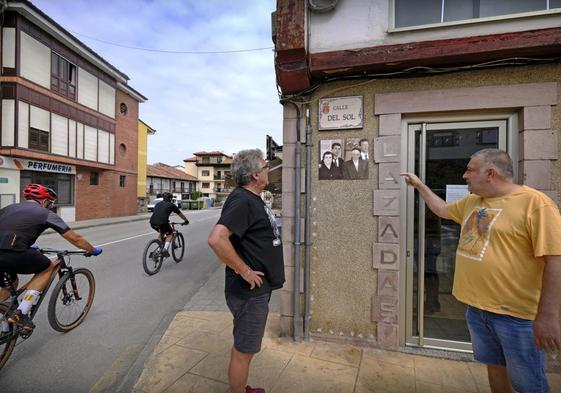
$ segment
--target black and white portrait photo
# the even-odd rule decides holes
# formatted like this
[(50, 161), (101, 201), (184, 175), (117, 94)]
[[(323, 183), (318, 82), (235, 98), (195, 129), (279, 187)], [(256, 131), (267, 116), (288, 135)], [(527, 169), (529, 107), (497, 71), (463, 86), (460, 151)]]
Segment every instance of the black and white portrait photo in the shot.
[(344, 161), (342, 157), (344, 142), (342, 139), (334, 139), (332, 140), (320, 140), (320, 155), (319, 174), (318, 176), (319, 180), (334, 180), (343, 178), (343, 167)]
[[(352, 180), (359, 179), (368, 179), (369, 175), (368, 165), (368, 140), (359, 138), (347, 138), (345, 145), (345, 161), (343, 165), (343, 172), (342, 170), (343, 179), (348, 179)], [(367, 158), (363, 158), (365, 152)], [(362, 148), (360, 147), (362, 142)]]

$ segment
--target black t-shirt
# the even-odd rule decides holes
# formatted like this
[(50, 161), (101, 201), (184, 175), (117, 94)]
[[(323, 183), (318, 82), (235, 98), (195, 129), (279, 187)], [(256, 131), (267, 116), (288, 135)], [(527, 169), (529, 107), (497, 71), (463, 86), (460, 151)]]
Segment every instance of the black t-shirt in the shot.
[(224, 205), (218, 224), (224, 225), (233, 233), (230, 238), (233, 247), (244, 262), (253, 270), (260, 271), (264, 273), (262, 286), (250, 290), (250, 285), (231, 268), (226, 266), (225, 292), (246, 298), (260, 295), (282, 287), (285, 281), (282, 244), (279, 230), (276, 224), (274, 214), (265, 204), (260, 197), (242, 187), (237, 187), (229, 196)]
[(169, 222), (169, 217), (173, 211), (174, 212), (179, 215), (181, 212), (177, 205), (176, 205), (169, 201), (164, 200), (156, 204), (154, 208), (154, 211), (150, 219), (150, 225), (161, 225), (165, 224)]
[(44, 230), (51, 228), (61, 234), (65, 233), (70, 229), (66, 223), (60, 217), (50, 210), (43, 207), (38, 203), (34, 201), (25, 201), (25, 202), (9, 205), (0, 210), (0, 250), (21, 251), (27, 249), (34, 243)]

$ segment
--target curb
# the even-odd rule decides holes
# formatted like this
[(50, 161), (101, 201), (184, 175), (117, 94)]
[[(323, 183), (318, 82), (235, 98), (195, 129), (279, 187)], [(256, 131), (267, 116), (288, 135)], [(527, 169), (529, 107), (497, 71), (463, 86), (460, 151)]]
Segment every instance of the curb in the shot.
[[(105, 219), (98, 219), (104, 221), (94, 222), (81, 221), (71, 222), (67, 223), (69, 227), (73, 230), (81, 229), (85, 229), (94, 227), (110, 225), (137, 221), (148, 220), (150, 216), (148, 213), (144, 215), (132, 216), (127, 218), (119, 217), (109, 218)], [(48, 234), (55, 233), (57, 232), (50, 228), (43, 232), (43, 234)]]

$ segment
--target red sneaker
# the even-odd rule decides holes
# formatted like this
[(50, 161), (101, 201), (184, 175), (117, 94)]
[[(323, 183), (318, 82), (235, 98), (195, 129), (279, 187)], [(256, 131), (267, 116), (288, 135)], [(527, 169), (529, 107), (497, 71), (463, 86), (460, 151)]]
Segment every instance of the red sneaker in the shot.
[(245, 389), (245, 393), (266, 393), (266, 391), (262, 388), (252, 388), (251, 386), (247, 385)]

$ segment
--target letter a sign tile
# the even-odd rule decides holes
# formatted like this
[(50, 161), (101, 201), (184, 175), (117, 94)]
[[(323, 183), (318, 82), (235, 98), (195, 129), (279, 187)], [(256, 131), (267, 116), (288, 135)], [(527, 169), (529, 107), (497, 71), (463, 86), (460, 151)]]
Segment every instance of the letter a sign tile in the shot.
[(400, 163), (379, 163), (379, 189), (400, 189)]
[(399, 243), (400, 223), (400, 216), (378, 216), (378, 242), (383, 243)]
[(399, 287), (399, 272), (395, 271), (383, 270), (378, 270), (378, 284), (377, 291), (379, 296), (396, 296), (397, 298)]

